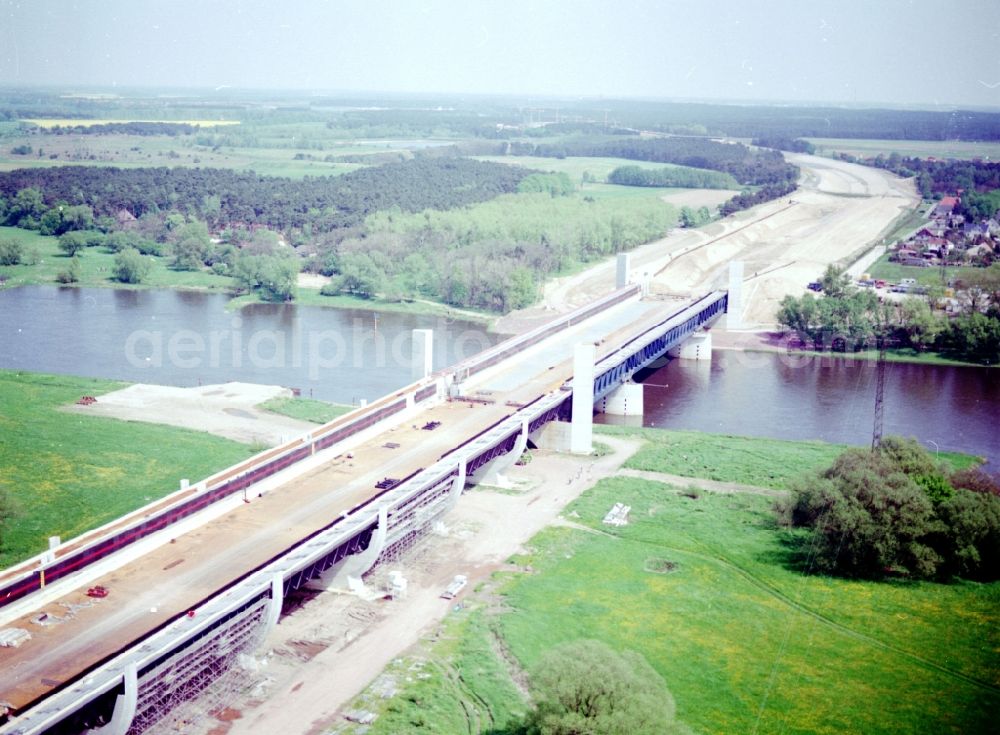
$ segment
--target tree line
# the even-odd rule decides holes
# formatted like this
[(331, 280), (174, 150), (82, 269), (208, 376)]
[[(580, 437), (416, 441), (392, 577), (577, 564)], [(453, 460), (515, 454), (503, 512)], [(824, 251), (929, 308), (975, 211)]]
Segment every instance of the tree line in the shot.
[(1000, 189), (1000, 162), (976, 160), (944, 160), (907, 157), (894, 152), (889, 155), (880, 154), (874, 157), (860, 158), (846, 154), (838, 154), (842, 160), (859, 163), (887, 170), (906, 178), (915, 177), (918, 189), (925, 200), (944, 195), (953, 195), (962, 190), (964, 198), (973, 193)]
[(963, 303), (963, 312), (952, 319), (932, 310), (927, 300), (914, 297), (898, 302), (881, 302), (872, 290), (854, 288), (844, 272), (830, 265), (821, 280), (823, 295), (804, 294), (800, 297), (789, 295), (782, 299), (777, 316), (780, 324), (798, 335), (801, 340), (819, 350), (856, 351), (875, 346), (878, 338), (887, 339), (892, 346), (925, 351), (933, 350), (960, 360), (985, 364), (1000, 364), (1000, 263), (967, 277), (955, 285)]
[(638, 166), (619, 166), (609, 173), (607, 179), (608, 183), (629, 186), (719, 189), (732, 189), (738, 187), (738, 182), (729, 174), (708, 170), (683, 167), (671, 167), (656, 169), (642, 168)]
[(116, 134), (142, 136), (164, 135), (174, 137), (180, 135), (190, 135), (200, 130), (200, 126), (179, 122), (149, 121), (110, 122), (92, 125), (88, 124), (72, 124), (76, 121), (67, 120), (65, 125), (59, 125), (44, 129), (46, 133), (57, 135), (112, 135)]
[[(280, 231), (308, 228), (319, 233), (359, 225), (369, 213), (393, 207), (412, 212), (429, 208), (446, 209), (483, 201), (504, 193), (512, 193), (530, 172), (522, 168), (465, 159), (418, 159), (359, 170), (336, 177), (308, 177), (298, 180), (221, 169), (161, 168), (122, 169), (84, 166), (23, 169), (0, 173), (0, 201), (6, 209), (5, 224), (39, 230), (43, 214), (55, 206), (88, 206), (95, 217), (116, 217), (123, 211), (136, 218), (148, 213), (173, 211), (205, 217), (215, 229), (231, 225), (262, 225)], [(30, 209), (21, 206), (30, 198)]]
[(793, 182), (798, 178), (798, 169), (785, 161), (780, 152), (768, 149), (756, 150), (740, 143), (724, 143), (703, 138), (684, 137), (642, 138), (633, 137), (617, 139), (595, 139), (569, 140), (564, 142), (533, 144), (529, 142), (510, 143), (509, 154), (561, 158), (569, 156), (594, 157), (611, 157), (678, 165), (721, 172), (730, 175), (739, 183), (745, 185), (763, 185)]

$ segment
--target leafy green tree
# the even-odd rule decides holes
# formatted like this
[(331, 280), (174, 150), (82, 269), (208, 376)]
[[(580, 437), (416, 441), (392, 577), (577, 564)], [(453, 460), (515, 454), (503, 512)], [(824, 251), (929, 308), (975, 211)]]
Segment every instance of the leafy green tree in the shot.
[(507, 282), (505, 305), (508, 309), (520, 309), (529, 306), (535, 302), (538, 296), (538, 287), (532, 274), (527, 268), (519, 267), (511, 271)]
[(10, 203), (6, 223), (26, 229), (38, 229), (40, 219), (47, 210), (41, 191), (33, 187), (28, 187), (18, 191)]
[(960, 488), (940, 504), (938, 512), (946, 532), (939, 534), (940, 551), (944, 559), (941, 572), (946, 575), (988, 581), (997, 578), (1000, 568), (1000, 497), (993, 494), (975, 492)]
[(817, 477), (801, 481), (792, 488), (791, 521), (794, 526), (810, 528), (813, 532), (810, 546), (813, 556), (811, 561), (816, 571), (866, 578), (879, 578), (892, 571), (902, 571), (924, 577), (933, 577), (941, 561), (940, 557), (924, 540), (933, 527), (934, 513), (931, 501), (917, 484), (882, 453), (851, 448), (839, 456), (832, 466)]
[(0, 238), (0, 265), (9, 266), (16, 265), (20, 263), (24, 254), (23, 244), (18, 240), (10, 237)]
[(88, 246), (88, 237), (82, 232), (71, 231), (66, 233), (59, 237), (58, 244), (59, 248), (69, 257), (75, 256)]
[(830, 263), (827, 267), (819, 281), (822, 286), (822, 290), (824, 294), (833, 298), (840, 298), (846, 296), (853, 288), (850, 276), (845, 270)]
[(876, 579), (892, 573), (943, 580), (956, 576), (990, 581), (1000, 576), (1000, 496), (995, 491), (1000, 485), (981, 473), (960, 472), (949, 476), (930, 454), (915, 441), (886, 436), (877, 452), (849, 448), (827, 469), (794, 485), (790, 499), (777, 502), (776, 510), (790, 525), (810, 530), (804, 540), (804, 557), (813, 571)]
[(1000, 364), (1000, 317), (981, 313), (977, 311), (954, 319), (950, 324), (950, 329), (944, 339), (945, 350), (960, 358), (988, 364)]
[(170, 239), (172, 243), (173, 257), (171, 265), (175, 270), (199, 270), (210, 257), (212, 250), (212, 243), (206, 223), (199, 220), (193, 220), (179, 224), (170, 224), (171, 217), (167, 217), (170, 230)]
[(602, 642), (593, 640), (579, 640), (557, 646), (544, 653), (531, 673), (530, 679), (536, 707), (526, 718), (524, 731), (530, 735), (670, 735), (690, 732), (686, 726), (676, 721), (674, 701), (663, 680), (641, 655), (633, 651), (618, 653)]
[(114, 264), (113, 273), (114, 279), (123, 283), (138, 284), (145, 278), (151, 267), (151, 263), (147, 257), (142, 255), (134, 248), (127, 248), (116, 254)]
[(40, 234), (47, 235), (61, 235), (66, 232), (76, 230), (89, 230), (95, 226), (93, 210), (88, 205), (79, 205), (71, 206), (63, 203), (52, 207), (41, 216), (39, 227)]
[(294, 255), (254, 255), (243, 253), (235, 259), (232, 275), (241, 287), (259, 294), (264, 300), (278, 302), (289, 301), (295, 298), (298, 269), (298, 263)]
[(367, 253), (346, 253), (340, 259), (340, 276), (334, 284), (335, 292), (352, 294), (366, 298), (372, 298), (386, 287), (386, 273)]

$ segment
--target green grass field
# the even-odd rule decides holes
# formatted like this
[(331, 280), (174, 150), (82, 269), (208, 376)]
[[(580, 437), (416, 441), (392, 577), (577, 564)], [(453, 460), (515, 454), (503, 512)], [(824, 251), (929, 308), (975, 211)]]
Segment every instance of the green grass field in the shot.
[[(725, 735), (732, 733), (989, 733), (1000, 694), (1000, 584), (873, 583), (809, 575), (795, 566), (789, 532), (775, 526), (769, 498), (746, 494), (725, 495), (702, 492), (692, 499), (686, 489), (646, 480), (618, 477), (601, 481), (564, 510), (564, 516), (586, 528), (549, 527), (529, 542), (526, 553), (511, 560), (525, 572), (500, 572), (448, 616), (441, 629), (387, 670), (403, 689), (386, 703), (369, 690), (353, 704), (379, 713), (370, 735), (424, 732), (508, 732), (527, 706), (514, 681), (550, 647), (577, 638), (599, 638), (616, 648), (640, 651), (664, 678), (677, 701), (679, 718), (698, 733)], [(829, 465), (844, 447), (820, 442), (797, 442), (601, 425), (598, 433), (643, 438), (643, 446), (625, 465), (632, 468), (784, 489), (794, 477)], [(600, 520), (616, 501), (632, 505), (629, 526), (607, 527)], [(940, 455), (957, 469), (976, 463), (968, 455)], [(357, 732), (349, 725), (334, 732)]]
[(964, 159), (981, 158), (991, 160), (1000, 159), (1000, 143), (993, 142), (943, 141), (923, 141), (809, 138), (819, 155), (830, 155), (834, 153), (846, 153), (857, 156), (874, 157), (881, 153), (887, 156), (894, 152), (907, 157), (927, 157)]
[(181, 477), (196, 481), (251, 455), (252, 447), (199, 432), (164, 426), (82, 415), (59, 410), (86, 395), (96, 396), (125, 386), (121, 382), (0, 370), (0, 490), (14, 502), (15, 514), (4, 523), (0, 540), (0, 568), (44, 550), (51, 534), (67, 539), (101, 525), (178, 489)]
[[(988, 733), (1000, 700), (1000, 584), (868, 583), (803, 574), (792, 566), (786, 532), (774, 527), (768, 498), (752, 495), (683, 495), (680, 488), (630, 477), (603, 480), (567, 509), (568, 516), (592, 531), (561, 527), (546, 529), (528, 543), (528, 552), (512, 560), (532, 573), (498, 572), (490, 586), (499, 587), (499, 600), (491, 590), (466, 598), (463, 609), (451, 613), (439, 633), (425, 640), (420, 650), (392, 664), (403, 691), (386, 703), (367, 692), (356, 704), (381, 713), (370, 734), (430, 732), (502, 732), (526, 707), (510, 676), (512, 669), (530, 668), (548, 647), (579, 638), (597, 638), (616, 648), (638, 650), (663, 677), (677, 701), (679, 718), (700, 734), (767, 733)], [(632, 505), (629, 525), (617, 529), (600, 524), (602, 516), (616, 501)], [(499, 655), (504, 649), (516, 659), (513, 667)], [(808, 444), (802, 456), (817, 458), (816, 448)], [(469, 729), (469, 723), (486, 723), (494, 729)]]
[[(627, 468), (786, 490), (791, 480), (802, 475), (828, 466), (847, 446), (817, 441), (792, 441), (755, 437), (733, 436), (686, 431), (647, 429), (610, 425), (594, 425), (598, 434), (639, 437), (645, 440), (642, 448), (625, 463)], [(937, 455), (957, 470), (978, 464), (977, 458), (966, 454), (942, 452)]]
[(258, 408), (290, 417), (319, 424), (323, 424), (350, 411), (355, 407), (329, 403), (324, 401), (298, 397), (287, 398), (279, 397), (258, 404)]
[(942, 283), (941, 267), (928, 267), (908, 266), (889, 262), (889, 256), (887, 252), (867, 270), (872, 278), (883, 279), (891, 283), (897, 283), (904, 278), (914, 278), (921, 286), (935, 286), (944, 287), (948, 281), (981, 271), (981, 269), (965, 266), (947, 266), (944, 283)]
[[(773, 527), (767, 498), (703, 494), (694, 500), (663, 484), (623, 478), (603, 481), (570, 508), (585, 525), (605, 533), (595, 535), (571, 529), (551, 529), (535, 537), (531, 554), (517, 561), (531, 565), (536, 574), (513, 577), (504, 597), (512, 612), (499, 618), (504, 637), (517, 658), (529, 667), (547, 647), (576, 638), (599, 638), (617, 647), (641, 651), (664, 677), (677, 700), (679, 717), (702, 733), (984, 733), (1000, 700), (1000, 662), (995, 652), (1000, 643), (1000, 585), (877, 584), (808, 576), (791, 568), (783, 533)], [(599, 521), (614, 501), (632, 505), (631, 524), (618, 530), (605, 527)], [(671, 574), (654, 574), (645, 570), (664, 560), (677, 565)]]
[[(77, 286), (88, 286), (126, 288), (165, 288), (170, 287), (225, 291), (231, 290), (234, 284), (233, 278), (225, 276), (219, 276), (207, 271), (175, 271), (168, 267), (169, 259), (151, 256), (152, 269), (141, 284), (133, 285), (119, 283), (112, 278), (115, 256), (101, 247), (85, 249), (78, 255), (82, 274)], [(68, 269), (70, 260), (58, 247), (58, 238), (40, 235), (36, 232), (9, 227), (0, 227), (0, 238), (13, 238), (22, 242), (26, 253), (35, 252), (39, 261), (34, 265), (0, 266), (0, 276), (7, 278), (0, 288), (6, 288), (31, 284), (54, 284), (59, 273)]]

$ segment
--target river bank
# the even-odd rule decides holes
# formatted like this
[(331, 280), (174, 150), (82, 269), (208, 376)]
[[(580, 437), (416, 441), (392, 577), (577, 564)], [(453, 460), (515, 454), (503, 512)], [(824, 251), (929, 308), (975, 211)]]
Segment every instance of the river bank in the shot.
[[(22, 244), (27, 262), (12, 266), (0, 266), (0, 291), (26, 286), (58, 286), (62, 288), (96, 288), (126, 291), (139, 291), (161, 289), (225, 295), (229, 297), (227, 309), (236, 312), (249, 305), (270, 303), (254, 293), (241, 293), (234, 279), (205, 270), (190, 271), (170, 269), (165, 259), (150, 257), (151, 268), (147, 276), (138, 284), (122, 283), (113, 279), (115, 254), (102, 247), (85, 249), (78, 257), (78, 282), (61, 284), (58, 277), (69, 269), (72, 260), (58, 248), (58, 238), (40, 235), (36, 232), (12, 227), (0, 227), (0, 238), (11, 238)], [(391, 301), (346, 295), (327, 296), (320, 293), (320, 286), (309, 279), (310, 274), (300, 274), (297, 297), (289, 304), (313, 306), (334, 309), (364, 309), (372, 312), (409, 314), (475, 321), (491, 329), (500, 315), (459, 308), (422, 299)]]
[[(713, 329), (712, 334), (712, 345), (714, 349), (742, 352), (762, 352), (784, 354), (791, 359), (810, 358), (826, 358), (838, 360), (854, 360), (874, 362), (878, 359), (878, 351), (873, 349), (854, 352), (839, 352), (810, 350), (804, 347), (794, 334), (787, 332), (765, 330), (757, 331), (731, 331), (723, 329)], [(996, 368), (996, 365), (988, 366), (952, 359), (935, 352), (922, 352), (909, 348), (887, 349), (886, 360), (891, 362), (960, 367), (979, 367)]]

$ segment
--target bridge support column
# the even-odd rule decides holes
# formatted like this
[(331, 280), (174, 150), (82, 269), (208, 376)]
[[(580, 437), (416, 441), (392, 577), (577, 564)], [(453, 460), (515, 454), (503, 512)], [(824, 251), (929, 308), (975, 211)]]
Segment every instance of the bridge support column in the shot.
[(711, 361), (712, 343), (711, 332), (707, 331), (698, 331), (693, 333), (690, 337), (677, 347), (670, 350), (670, 355), (682, 359), (686, 359)]
[(643, 384), (628, 382), (619, 386), (597, 402), (596, 409), (603, 413), (620, 416), (640, 416), (644, 415)]
[(117, 697), (111, 721), (102, 727), (90, 730), (91, 733), (98, 733), (102, 735), (125, 735), (129, 729), (136, 713), (138, 698), (138, 680), (136, 663), (130, 661), (123, 674), (124, 693)]
[(467, 469), (466, 462), (464, 459), (459, 462), (458, 469), (458, 474), (454, 480), (448, 499), (449, 510), (456, 506), (460, 497), (464, 490), (467, 479)]
[(617, 256), (616, 279), (616, 289), (621, 289), (629, 284), (630, 266), (630, 253), (619, 253)]
[(413, 329), (412, 337), (411, 377), (413, 381), (423, 380), (433, 372), (433, 330), (427, 329)]
[(726, 315), (726, 329), (742, 329), (742, 313), (743, 309), (742, 298), (742, 293), (744, 273), (744, 261), (731, 261), (729, 265), (728, 280), (728, 303)]
[(507, 488), (513, 486), (505, 474), (517, 461), (527, 446), (528, 436), (528, 419), (524, 418), (521, 431), (512, 450), (505, 454), (495, 458), (475, 471), (469, 479), (472, 484), (488, 485)]
[(363, 586), (362, 576), (372, 568), (385, 547), (388, 530), (388, 506), (380, 505), (378, 511), (378, 525), (366, 549), (360, 553), (349, 556), (345, 559), (322, 575), (317, 581), (309, 586), (318, 584), (320, 588), (326, 590), (338, 588), (356, 589)]
[(284, 584), (282, 574), (276, 573), (272, 576), (271, 583), (271, 593), (264, 623), (264, 627), (261, 636), (261, 640), (267, 637), (274, 629), (277, 625), (283, 604), (284, 596)]
[(576, 454), (590, 454), (592, 450), (594, 398), (594, 379), (596, 352), (595, 344), (589, 343), (581, 343), (576, 345), (574, 356), (574, 364), (572, 406), (572, 416), (570, 434), (570, 452)]

